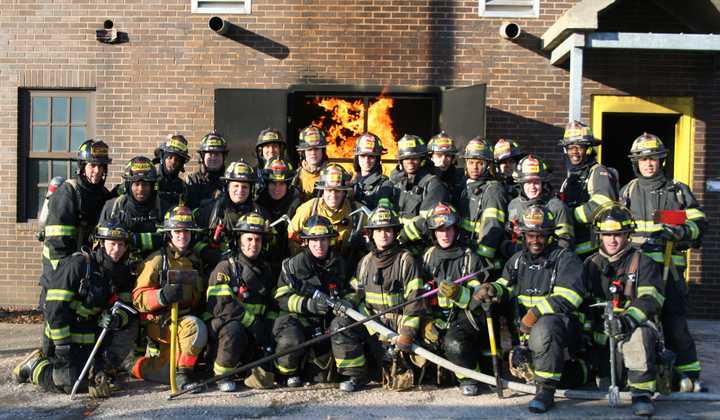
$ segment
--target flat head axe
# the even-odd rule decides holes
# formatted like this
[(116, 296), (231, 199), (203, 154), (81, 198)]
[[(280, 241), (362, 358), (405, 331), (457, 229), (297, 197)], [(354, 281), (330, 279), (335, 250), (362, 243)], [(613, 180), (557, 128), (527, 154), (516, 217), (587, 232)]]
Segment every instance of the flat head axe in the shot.
[[(685, 210), (657, 210), (654, 215), (654, 222), (657, 223), (666, 225), (677, 226), (684, 224), (687, 219), (687, 214)], [(665, 246), (663, 262), (663, 284), (666, 284), (668, 278), (670, 267), (672, 263), (672, 257), (673, 241), (666, 241)]]
[(291, 221), (290, 217), (286, 214), (283, 215), (274, 221), (269, 225), (270, 228), (274, 227), (279, 224), (283, 222), (290, 224)]

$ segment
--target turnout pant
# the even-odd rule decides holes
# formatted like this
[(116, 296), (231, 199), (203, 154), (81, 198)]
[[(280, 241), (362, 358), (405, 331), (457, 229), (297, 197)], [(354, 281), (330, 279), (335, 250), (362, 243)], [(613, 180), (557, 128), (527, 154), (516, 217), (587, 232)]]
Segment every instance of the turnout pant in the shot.
[[(445, 332), (441, 347), (447, 359), (455, 364), (468, 369), (478, 370), (482, 367), (486, 372), (488, 368), (492, 371), (492, 365), (490, 360), (485, 357), (490, 355), (490, 347), (486, 321), (484, 317), (475, 315), (468, 311), (459, 311), (456, 319), (449, 324)], [(465, 380), (464, 376), (456, 373), (456, 376), (461, 382)]]
[[(287, 376), (299, 376), (304, 361), (308, 356), (312, 356), (311, 362), (307, 367), (310, 378), (323, 383), (331, 367), (329, 358), (330, 350), (329, 342), (322, 342), (310, 348), (306, 348), (286, 355), (275, 360), (275, 367), (278, 373)], [(280, 352), (299, 345), (314, 337), (324, 334), (323, 321), (316, 317), (301, 320), (296, 316), (292, 314), (279, 317), (275, 320), (273, 327), (273, 334), (276, 344), (276, 352)]]
[[(571, 356), (578, 352), (581, 342), (581, 327), (574, 317), (564, 314), (547, 314), (541, 316), (531, 330), (528, 343), (532, 356), (535, 381), (539, 383), (544, 383), (556, 386), (562, 378), (566, 382), (574, 384), (581, 381), (587, 377), (583, 362), (578, 369), (564, 369), (566, 364), (565, 358), (566, 350)], [(579, 373), (584, 377), (577, 380), (567, 377)]]
[[(626, 382), (631, 391), (649, 392), (653, 393), (656, 389), (657, 359), (657, 350), (658, 333), (652, 326), (639, 326), (628, 336), (617, 342), (617, 359), (616, 373), (619, 387)], [(610, 378), (609, 343), (598, 345), (596, 349), (598, 358), (598, 376), (605, 378)]]
[(666, 299), (663, 306), (661, 316), (665, 345), (676, 354), (675, 369), (678, 373), (686, 375), (692, 378), (699, 378), (701, 367), (698, 358), (694, 340), (689, 331), (687, 320), (687, 287), (681, 271), (682, 267), (676, 266), (680, 279), (672, 274), (672, 268), (666, 287), (665, 293)]
[[(148, 323), (146, 329), (148, 337), (159, 344), (159, 355), (154, 357), (142, 356), (136, 360), (132, 369), (132, 373), (135, 378), (142, 379), (165, 384), (169, 384), (170, 352), (170, 322), (163, 326), (158, 323)], [(205, 323), (195, 316), (186, 315), (180, 317), (178, 321), (177, 345), (177, 369), (192, 369), (195, 365), (200, 354), (207, 344), (207, 329)]]

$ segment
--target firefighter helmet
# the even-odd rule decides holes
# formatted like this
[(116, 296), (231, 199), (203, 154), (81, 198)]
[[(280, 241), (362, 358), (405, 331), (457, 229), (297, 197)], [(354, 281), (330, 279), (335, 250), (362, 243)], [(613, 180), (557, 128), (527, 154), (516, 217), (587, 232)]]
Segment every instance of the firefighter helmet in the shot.
[(142, 156), (135, 156), (125, 166), (122, 177), (124, 181), (129, 182), (143, 181), (151, 183), (156, 182), (158, 177), (156, 169), (152, 162), (149, 158)]
[(520, 219), (520, 231), (524, 233), (529, 232), (550, 233), (554, 231), (556, 227), (554, 216), (546, 207), (537, 205), (531, 205), (525, 210)]
[(372, 211), (368, 219), (368, 224), (364, 227), (367, 229), (394, 228), (399, 228), (401, 225), (399, 218), (396, 212), (389, 208), (384, 206), (379, 206), (374, 210)]
[(77, 158), (79, 165), (86, 163), (106, 165), (112, 162), (112, 160), (109, 156), (109, 147), (104, 141), (100, 140), (89, 139), (81, 144), (78, 150)]
[(326, 138), (325, 134), (322, 129), (312, 125), (305, 128), (300, 132), (299, 137), (299, 142), (296, 148), (298, 151), (302, 151), (310, 149), (326, 148), (328, 144)]
[(96, 226), (95, 232), (93, 236), (94, 240), (110, 240), (128, 242), (130, 238), (130, 234), (126, 227), (121, 223), (119, 219), (112, 218), (102, 222)]
[(276, 181), (289, 183), (293, 180), (295, 172), (291, 163), (281, 158), (272, 158), (265, 166), (263, 173), (263, 179), (268, 182)]
[(299, 236), (302, 239), (312, 239), (331, 238), (335, 238), (337, 234), (330, 220), (323, 216), (316, 215), (309, 217), (303, 225), (302, 230)]
[(212, 131), (204, 136), (201, 141), (200, 147), (198, 151), (201, 155), (208, 152), (219, 152), (224, 154), (228, 152), (227, 145), (227, 141), (218, 132)]
[(668, 152), (660, 138), (652, 134), (644, 133), (635, 139), (631, 146), (629, 158), (634, 161), (644, 158), (651, 158), (662, 159), (667, 157)]
[(460, 222), (458, 216), (456, 209), (452, 206), (443, 202), (439, 202), (431, 211), (427, 219), (427, 229), (434, 230), (444, 228), (456, 225)]
[(515, 182), (518, 183), (524, 183), (533, 180), (537, 180), (544, 182), (548, 180), (550, 176), (549, 169), (543, 160), (533, 155), (527, 155), (521, 159), (512, 175)]
[(351, 176), (340, 164), (331, 163), (322, 169), (319, 176), (319, 180), (314, 187), (320, 190), (330, 189), (334, 190), (349, 190), (353, 188), (350, 184)]
[(509, 140), (500, 138), (495, 144), (493, 149), (494, 159), (497, 163), (499, 163), (507, 159), (519, 159), (526, 155), (524, 154), (520, 148), (519, 144), (513, 140)]
[(233, 227), (233, 231), (237, 233), (254, 233), (263, 235), (270, 234), (269, 223), (262, 215), (256, 212), (250, 212), (243, 215), (238, 219), (237, 224)]
[(636, 224), (630, 211), (625, 207), (618, 203), (611, 202), (597, 210), (597, 212), (593, 220), (593, 229), (596, 234), (623, 233), (629, 233), (635, 230)]
[(559, 141), (559, 146), (566, 147), (573, 145), (578, 145), (588, 147), (595, 146), (601, 144), (600, 140), (593, 136), (592, 130), (585, 124), (579, 121), (572, 121), (566, 125), (563, 137), (563, 139)]
[(367, 156), (381, 156), (385, 150), (382, 146), (381, 140), (378, 136), (374, 134), (369, 132), (365, 132), (356, 139), (354, 151), (354, 156), (358, 156), (362, 155)]
[(268, 128), (261, 131), (258, 136), (256, 143), (256, 148), (258, 148), (268, 144), (279, 144), (285, 147), (285, 141), (280, 131), (276, 129), (272, 128)]
[(257, 177), (253, 168), (248, 163), (243, 160), (231, 162), (228, 166), (223, 177), (219, 178), (223, 181), (228, 182), (245, 182), (253, 184), (257, 181)]
[(164, 232), (183, 230), (192, 231), (199, 231), (203, 230), (196, 225), (192, 211), (188, 206), (180, 205), (174, 208), (167, 213), (166, 213), (163, 224), (158, 230)]
[(166, 142), (162, 145), (160, 147), (163, 157), (169, 154), (175, 154), (179, 156), (186, 163), (190, 158), (187, 139), (181, 134), (175, 133), (167, 136)]
[(453, 155), (458, 155), (458, 150), (453, 139), (442, 130), (440, 133), (432, 137), (429, 141), (427, 146), (428, 150), (428, 154), (437, 153), (441, 153)]
[(490, 162), (494, 162), (494, 156), (492, 147), (486, 140), (479, 136), (468, 141), (465, 150), (463, 157), (465, 159), (479, 159), (484, 160)]
[(400, 162), (405, 159), (420, 158), (420, 159), (425, 158), (427, 154), (427, 150), (425, 142), (418, 136), (410, 134), (405, 134), (397, 143), (398, 149), (397, 154), (397, 158)]

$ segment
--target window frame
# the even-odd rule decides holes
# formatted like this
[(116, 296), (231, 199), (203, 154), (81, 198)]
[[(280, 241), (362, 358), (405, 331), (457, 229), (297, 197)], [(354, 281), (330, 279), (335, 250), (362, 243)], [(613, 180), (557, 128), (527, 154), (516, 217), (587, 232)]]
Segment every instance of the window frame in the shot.
[(513, 12), (493, 10), (492, 5), (489, 10), (487, 2), (493, 0), (478, 0), (478, 15), (482, 17), (513, 18), (538, 18), (540, 10), (540, 0), (526, 0), (530, 3), (530, 11), (526, 12), (518, 11)]
[[(52, 152), (52, 127), (63, 126), (53, 124), (52, 113), (52, 98), (85, 98), (86, 102), (85, 119), (85, 135), (83, 141), (95, 137), (96, 128), (95, 89), (79, 88), (57, 89), (42, 89), (20, 88), (18, 106), (18, 128), (17, 203), (17, 222), (25, 222), (36, 220), (39, 209), (35, 210), (30, 208), (31, 198), (31, 188), (36, 186), (41, 190), (47, 187), (49, 179), (43, 181), (39, 180), (37, 184), (31, 185), (29, 176), (32, 160), (44, 160), (51, 161), (48, 170), (48, 175), (53, 175), (50, 170), (53, 161), (69, 161), (69, 176), (73, 176), (77, 152), (73, 150), (58, 152)], [(32, 138), (33, 122), (32, 118), (33, 108), (32, 104), (35, 97), (46, 97), (49, 101), (47, 126), (49, 134), (48, 152), (32, 152)], [(67, 126), (67, 138), (68, 150), (72, 144), (72, 104), (71, 101), (68, 105)], [(38, 207), (43, 203), (39, 201)]]
[[(196, 14), (237, 14), (250, 15), (252, 10), (252, 0), (192, 0), (191, 5), (191, 13)], [(237, 5), (228, 4), (226, 7), (203, 7), (202, 4), (215, 3), (232, 3), (237, 2)]]

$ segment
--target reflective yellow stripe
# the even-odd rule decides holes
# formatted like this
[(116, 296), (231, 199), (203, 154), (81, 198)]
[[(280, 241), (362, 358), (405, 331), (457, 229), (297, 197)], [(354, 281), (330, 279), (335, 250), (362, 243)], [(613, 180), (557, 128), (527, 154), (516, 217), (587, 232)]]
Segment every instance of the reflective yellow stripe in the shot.
[(476, 252), (479, 255), (490, 259), (494, 258), (495, 253), (497, 249), (482, 244), (478, 244)]
[(549, 303), (547, 299), (548, 298), (543, 298), (543, 300), (539, 302), (536, 306), (542, 315), (555, 313), (552, 307)]
[(70, 304), (70, 306), (75, 312), (78, 316), (86, 318), (99, 313), (102, 310), (99, 308), (88, 308), (83, 305), (80, 301), (74, 300)]
[(581, 255), (586, 253), (592, 251), (594, 247), (591, 241), (587, 241), (581, 243), (576, 246), (575, 251), (576, 255)]
[(423, 288), (423, 283), (422, 279), (418, 278), (414, 278), (407, 283), (405, 287), (404, 294), (405, 300), (406, 298), (407, 300), (411, 293), (412, 293)]
[(490, 218), (494, 218), (501, 222), (501, 223), (505, 221), (505, 212), (499, 209), (490, 207), (485, 209), (484, 209), (482, 213), (481, 220), (483, 219)]
[(557, 286), (555, 286), (553, 290), (552, 296), (560, 296), (570, 302), (573, 306), (577, 308), (582, 302), (582, 297), (578, 293), (571, 289)]
[(636, 383), (633, 382), (628, 379), (628, 386), (631, 388), (653, 392), (655, 392), (656, 388), (656, 382), (655, 380), (651, 380), (646, 382)]
[(275, 366), (281, 374), (286, 375), (286, 376), (291, 374), (297, 371), (297, 368), (289, 368), (281, 365), (276, 358), (275, 365)]
[(43, 245), (43, 249), (42, 254), (43, 257), (48, 260), (48, 261), (54, 269), (56, 269), (59, 262), (59, 259), (52, 259), (50, 255), (50, 250), (48, 246), (47, 245)]
[(636, 220), (636, 232), (656, 232), (662, 230), (662, 225), (656, 223), (652, 220)]
[(546, 300), (544, 296), (534, 296), (522, 295), (518, 295), (518, 300), (524, 307), (529, 308), (534, 307), (538, 305), (542, 302)]
[(70, 236), (74, 236), (77, 230), (75, 226), (67, 225), (47, 225), (45, 228), (45, 237)]
[(95, 343), (95, 333), (71, 333), (71, 341), (76, 344), (91, 345)]
[(285, 286), (278, 287), (275, 293), (274, 298), (278, 298), (290, 293), (292, 288), (288, 285), (283, 285)]
[(46, 301), (72, 301), (74, 294), (72, 291), (61, 289), (48, 289), (46, 296)]
[(587, 218), (585, 214), (584, 208), (582, 205), (577, 207), (574, 210), (574, 215), (576, 220), (583, 224), (587, 224), (588, 223)]
[(246, 310), (243, 315), (242, 319), (241, 320), (242, 325), (246, 327), (250, 327), (252, 325), (255, 320), (255, 315), (249, 311), (247, 310)]
[(703, 219), (706, 217), (704, 213), (700, 209), (694, 208), (688, 208), (690, 209), (686, 209), (686, 215), (688, 219), (692, 220)]
[(420, 319), (418, 316), (404, 316), (402, 317), (401, 326), (406, 327), (414, 329), (419, 329)]
[(608, 203), (612, 201), (610, 197), (600, 194), (593, 194), (590, 198), (589, 202), (590, 201), (598, 205), (602, 205), (606, 203)]
[(414, 224), (413, 220), (411, 219), (403, 223), (403, 228), (409, 240), (413, 241), (421, 239), (421, 235), (420, 233)]
[(664, 305), (665, 297), (653, 286), (638, 286), (637, 296), (640, 297), (645, 296), (649, 296), (653, 297), (660, 306)]
[(461, 292), (456, 301), (455, 301), (458, 307), (465, 308), (469, 304), (471, 297), (470, 289), (466, 287), (461, 287)]
[(32, 378), (31, 380), (33, 385), (39, 385), (40, 375), (41, 377), (42, 372), (50, 363), (48, 359), (42, 359), (38, 364), (33, 370), (32, 373)]
[(365, 364), (365, 355), (360, 356), (355, 358), (349, 359), (335, 358), (337, 368), (354, 368), (363, 367)]
[[(656, 262), (662, 264), (664, 261), (664, 256), (663, 252), (645, 252), (645, 254)], [(686, 266), (686, 260), (685, 256), (681, 255), (673, 255), (672, 258), (673, 264), (677, 266)]]
[(463, 229), (469, 232), (476, 232), (476, 229), (480, 226), (469, 219), (464, 218), (461, 220), (460, 227)]
[(214, 373), (217, 377), (219, 375), (224, 375), (222, 374), (228, 373), (234, 370), (234, 367), (225, 367), (221, 365), (214, 361), (213, 368)]
[(360, 285), (360, 281), (356, 278), (358, 277), (353, 276), (350, 281), (350, 284), (353, 289), (357, 290), (359, 287)]
[(690, 234), (691, 239), (697, 239), (699, 236), (699, 232), (700, 234), (699, 228), (695, 222), (691, 220), (687, 220), (685, 225), (689, 228)]
[(219, 284), (213, 285), (208, 287), (207, 292), (207, 297), (209, 298), (212, 296), (233, 296), (232, 290), (228, 284)]
[(290, 312), (301, 313), (304, 305), (305, 300), (302, 296), (294, 294), (289, 297), (288, 304), (288, 308)]
[(245, 309), (255, 315), (261, 315), (265, 312), (266, 308), (266, 305), (262, 304), (256, 304), (244, 302), (243, 305)]
[(365, 299), (366, 303), (373, 305), (395, 306), (404, 302), (402, 295), (398, 293), (382, 293), (370, 292), (366, 291), (365, 295)]
[(152, 233), (140, 233), (141, 249), (144, 250), (149, 250), (153, 249), (152, 237)]
[(697, 372), (701, 371), (701, 367), (699, 361), (695, 361), (687, 364), (675, 366), (675, 370), (682, 373), (689, 372)]
[(70, 337), (70, 330), (69, 326), (65, 326), (61, 328), (54, 329), (50, 327), (49, 323), (46, 323), (45, 330), (45, 335), (49, 338), (54, 341), (58, 341)]
[(561, 377), (561, 373), (555, 372), (547, 372), (538, 370), (534, 370), (534, 374), (539, 377), (559, 381)]

